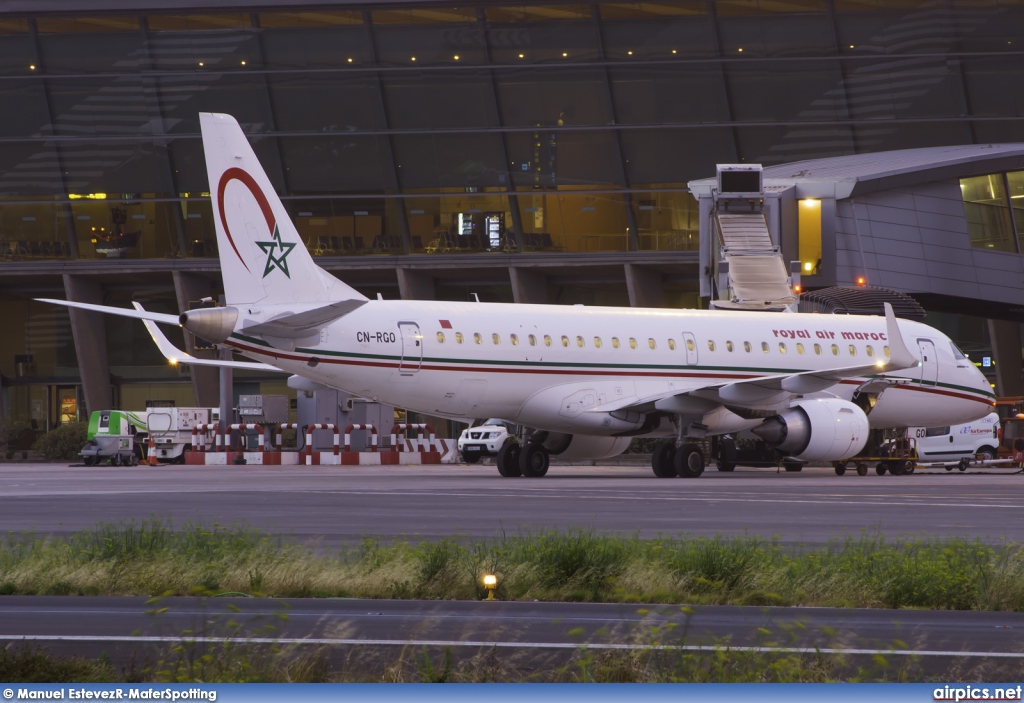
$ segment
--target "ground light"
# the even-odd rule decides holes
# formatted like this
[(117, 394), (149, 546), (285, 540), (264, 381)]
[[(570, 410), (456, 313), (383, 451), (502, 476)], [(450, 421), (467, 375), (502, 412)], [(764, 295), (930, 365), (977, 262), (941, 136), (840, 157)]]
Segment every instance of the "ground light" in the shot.
[(497, 577), (492, 574), (488, 574), (483, 577), (483, 585), (488, 590), (488, 594), (485, 600), (491, 601), (496, 600), (494, 594), (497, 584)]

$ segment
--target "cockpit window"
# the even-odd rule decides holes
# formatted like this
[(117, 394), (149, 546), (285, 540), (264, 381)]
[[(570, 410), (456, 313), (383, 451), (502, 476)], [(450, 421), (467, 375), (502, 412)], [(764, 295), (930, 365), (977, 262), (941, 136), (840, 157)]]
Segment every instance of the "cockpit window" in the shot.
[(964, 360), (968, 357), (952, 342), (950, 342), (951, 349), (955, 359), (958, 361)]

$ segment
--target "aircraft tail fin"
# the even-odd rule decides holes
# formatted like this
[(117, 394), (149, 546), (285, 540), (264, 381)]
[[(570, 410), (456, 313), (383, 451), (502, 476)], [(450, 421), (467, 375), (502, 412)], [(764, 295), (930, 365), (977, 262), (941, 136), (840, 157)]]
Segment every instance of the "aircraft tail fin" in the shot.
[(228, 114), (199, 113), (226, 301), (228, 305), (246, 304), (325, 303), (346, 300), (366, 300), (365, 296), (328, 274), (315, 264), (237, 121)]

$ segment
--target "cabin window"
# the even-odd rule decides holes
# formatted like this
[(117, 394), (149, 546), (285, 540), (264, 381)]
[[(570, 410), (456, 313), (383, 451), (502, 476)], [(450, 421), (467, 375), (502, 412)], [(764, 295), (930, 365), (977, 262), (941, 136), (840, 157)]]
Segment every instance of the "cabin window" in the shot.
[(708, 340), (708, 345), (709, 351), (715, 351), (715, 342), (712, 340)]
[(437, 340), (440, 344), (445, 342), (445, 336), (443, 332), (439, 331), (438, 333), (437, 331)]
[(497, 333), (492, 333), (492, 341), (494, 345), (500, 345), (500, 335)]
[(577, 336), (576, 338), (576, 342), (578, 347), (583, 348), (585, 344), (584, 338), (581, 336)]
[(480, 333), (474, 333), (474, 340), (475, 344), (480, 345), (482, 342), (482, 337)]
[(839, 349), (837, 345), (832, 343), (831, 348), (832, 353), (835, 357), (839, 355)]
[(513, 346), (517, 346), (519, 343), (519, 339), (517, 335), (515, 334), (511, 334), (510, 337), (510, 341)]
[(813, 346), (815, 354), (817, 355), (821, 355), (822, 351), (820, 344), (816, 343)]
[(543, 336), (545, 346), (550, 347), (552, 344), (552, 339), (550, 335), (544, 335), (544, 338)]
[(743, 345), (744, 349), (744, 351), (748, 353), (752, 351), (752, 347), (750, 342), (748, 341), (744, 341)]
[(766, 342), (762, 342), (761, 345), (762, 351), (767, 354), (770, 350), (769, 344)]
[(637, 343), (636, 339), (631, 337), (630, 339), (629, 337), (629, 344), (631, 349), (637, 349)]
[(601, 348), (602, 346), (602, 341), (600, 337), (594, 337), (593, 341), (595, 348)]
[(561, 343), (563, 347), (567, 348), (569, 345), (569, 340), (567, 336), (563, 335), (562, 337), (561, 335)]
[(674, 339), (669, 339), (668, 342), (668, 346), (670, 350), (676, 350), (676, 343)]
[(734, 349), (733, 343), (732, 342), (727, 340), (726, 344), (725, 342), (725, 347), (728, 352), (732, 352)]
[(886, 358), (890, 358), (890, 349), (888, 345), (884, 345), (886, 346), (883, 346), (883, 353)]
[(620, 345), (619, 339), (617, 337), (613, 337), (612, 340), (612, 346), (614, 349), (618, 349)]
[(460, 332), (456, 332), (455, 335), (455, 340), (457, 344), (463, 344), (464, 342), (464, 335)]
[(873, 346), (869, 345), (867, 345), (865, 351), (867, 356), (869, 357), (873, 357), (874, 355), (874, 351)]
[(687, 350), (691, 352), (695, 351), (695, 344), (693, 340), (688, 338), (687, 340), (686, 338), (686, 344)]
[(804, 354), (804, 346), (801, 342), (796, 344), (796, 349), (797, 353), (801, 355)]
[(850, 356), (855, 356), (857, 355), (857, 351), (855, 345), (850, 344), (848, 347), (849, 352)]
[(785, 343), (781, 342), (780, 342), (778, 346), (780, 354), (786, 354), (787, 352), (787, 347)]
[(536, 346), (537, 340), (536, 336), (532, 334), (531, 333), (528, 337), (528, 341), (531, 347), (532, 346)]
[(656, 348), (656, 342), (654, 338), (649, 338), (648, 343), (648, 345), (651, 350), (655, 350)]

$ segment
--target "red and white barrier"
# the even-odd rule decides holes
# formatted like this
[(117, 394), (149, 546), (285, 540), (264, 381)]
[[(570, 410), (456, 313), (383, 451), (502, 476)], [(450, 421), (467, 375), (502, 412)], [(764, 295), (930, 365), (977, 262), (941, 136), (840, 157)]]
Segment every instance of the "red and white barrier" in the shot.
[(282, 431), (288, 429), (293, 429), (301, 431), (296, 434), (302, 434), (302, 426), (298, 423), (283, 423), (278, 425), (277, 432), (276, 432), (273, 446), (279, 450), (283, 449)]
[(351, 424), (345, 429), (344, 451), (348, 452), (351, 451), (351, 432), (358, 430), (365, 430), (371, 433), (370, 438), (371, 452), (376, 452), (378, 449), (378, 432), (375, 426), (371, 424)]
[[(213, 433), (213, 443), (215, 447), (215, 451), (220, 451), (220, 444), (219, 423), (198, 423), (192, 427), (191, 440), (192, 448), (193, 452), (202, 452), (211, 451), (207, 447), (211, 443), (209, 434)], [(203, 441), (200, 445), (198, 437), (201, 432), (203, 435)]]
[[(391, 431), (391, 449), (399, 451), (404, 447), (407, 451), (430, 451), (435, 449), (444, 453), (444, 446), (437, 440), (434, 428), (429, 423), (399, 423), (394, 425)], [(416, 440), (408, 440), (407, 435), (409, 429), (418, 429)], [(429, 433), (428, 439), (423, 437), (424, 432)]]
[[(313, 423), (306, 426), (305, 431), (305, 447), (299, 455), (299, 463), (306, 465), (340, 464), (340, 433), (336, 425), (332, 423)], [(313, 430), (324, 430), (331, 430), (333, 434), (333, 450), (329, 455), (332, 459), (324, 461), (325, 452), (313, 451)], [(346, 433), (346, 449), (350, 436)], [(353, 427), (363, 427), (350, 425), (349, 430)]]

